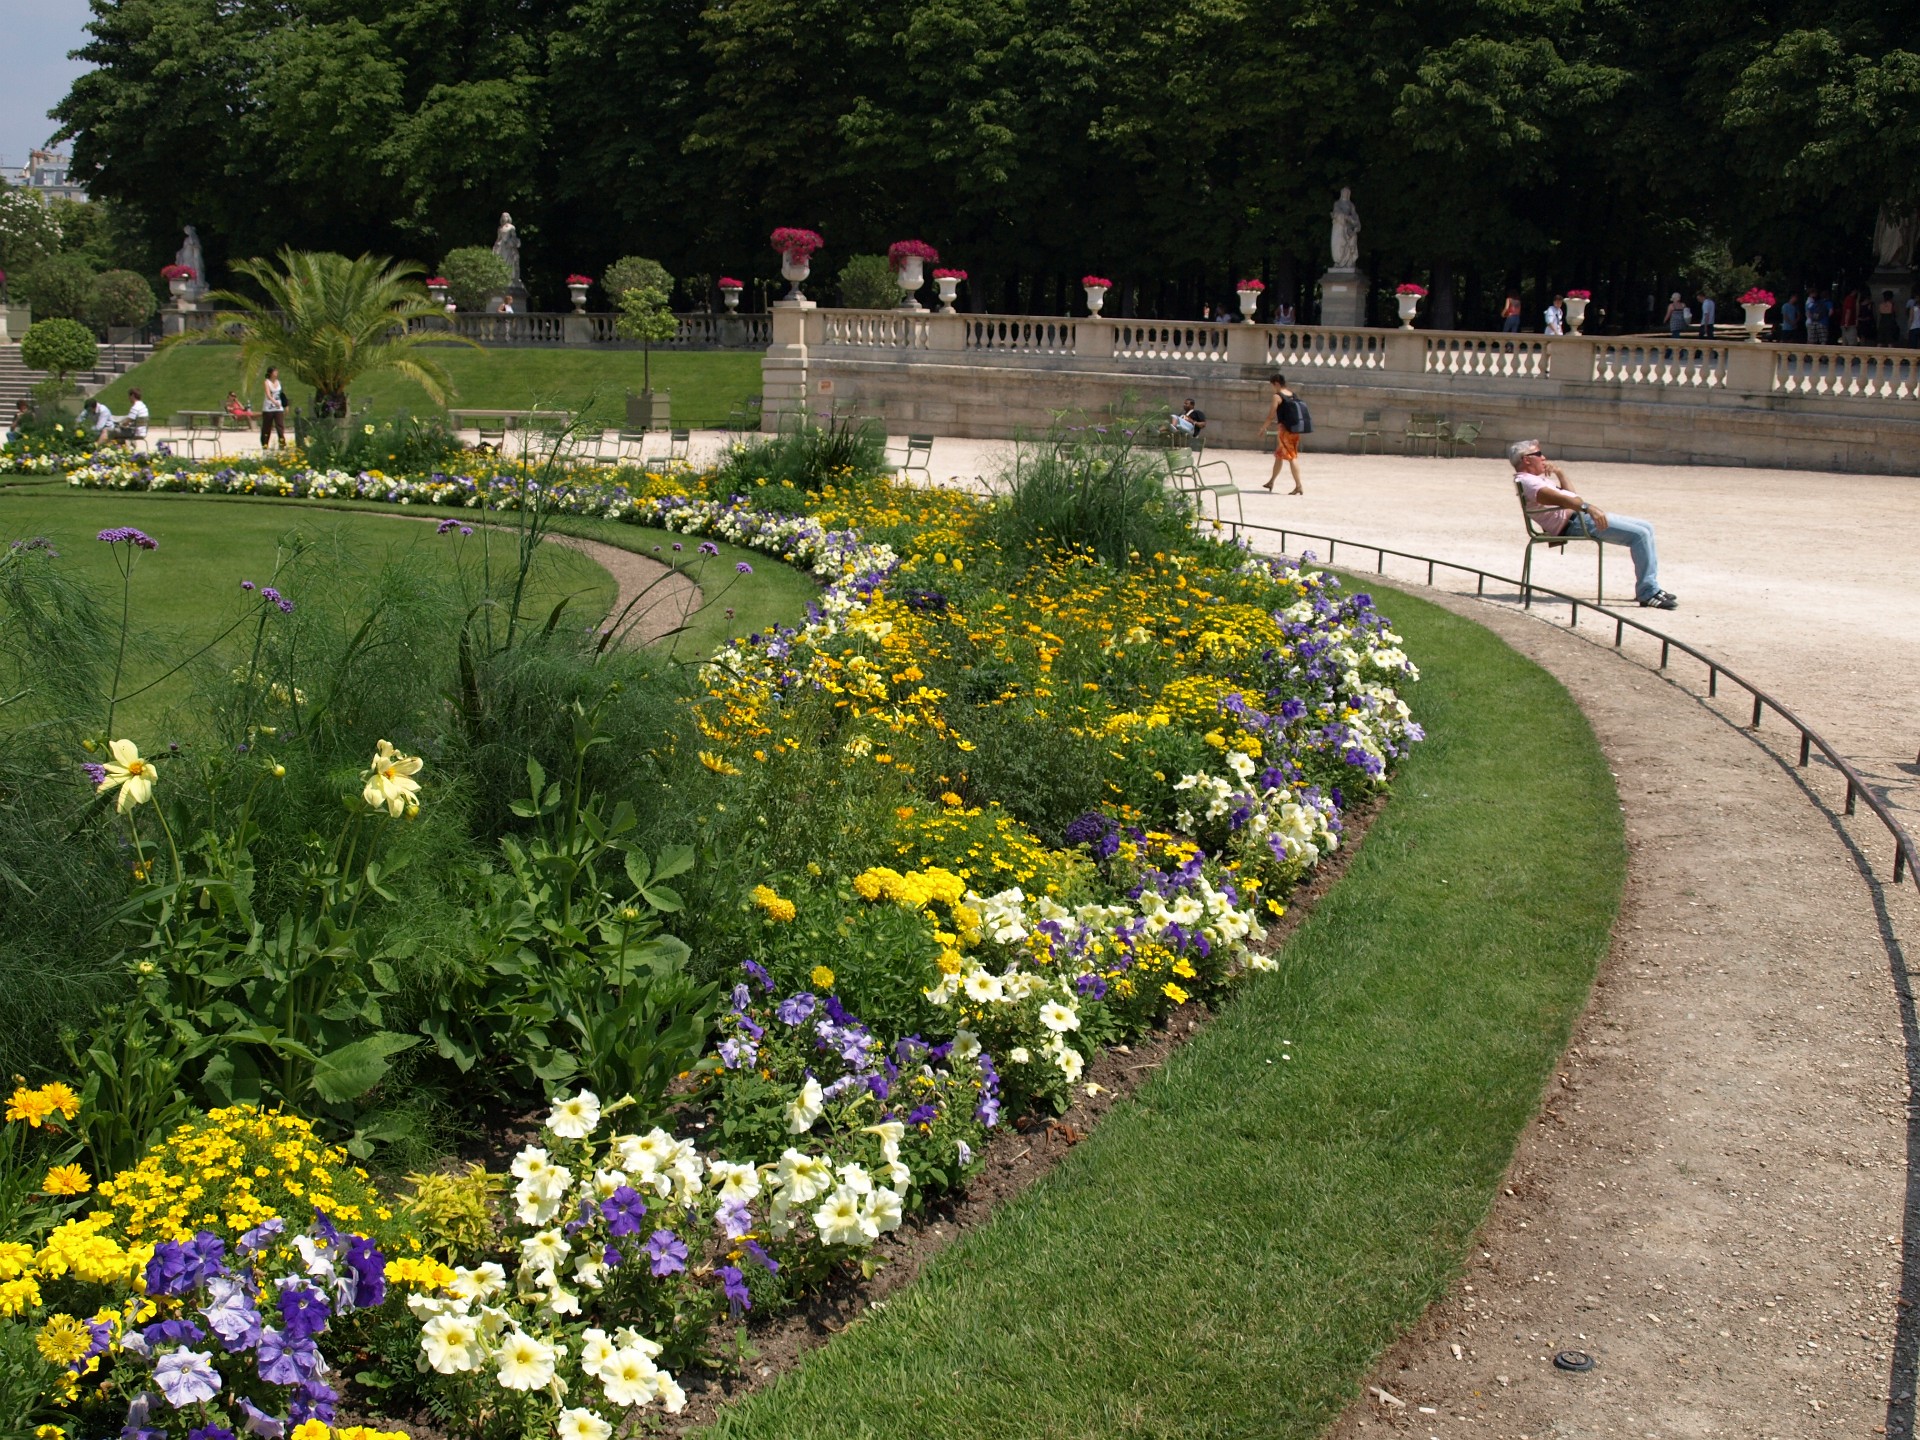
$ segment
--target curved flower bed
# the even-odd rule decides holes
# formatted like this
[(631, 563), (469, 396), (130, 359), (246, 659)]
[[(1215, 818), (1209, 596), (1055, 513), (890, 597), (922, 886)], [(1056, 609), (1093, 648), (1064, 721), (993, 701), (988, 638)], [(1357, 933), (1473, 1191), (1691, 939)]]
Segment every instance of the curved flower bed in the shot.
[[(772, 815), (841, 839), (809, 860), (772, 848), (700, 934), (727, 987), (710, 1049), (669, 1118), (572, 1086), (504, 1174), (424, 1179), (403, 1203), (291, 1190), (232, 1210), (166, 1210), (167, 1183), (209, 1144), (190, 1124), (135, 1176), (110, 1179), (87, 1226), (107, 1252), (83, 1275), (51, 1243), (0, 1251), (1, 1316), (49, 1338), (89, 1325), (85, 1349), (40, 1344), (51, 1371), (36, 1404), (93, 1420), (131, 1395), (126, 1434), (182, 1436), (275, 1425), (312, 1440), (346, 1407), (429, 1408), (462, 1433), (604, 1440), (650, 1409), (680, 1409), (687, 1371), (714, 1370), (730, 1323), (809, 1293), (917, 1209), (967, 1183), (988, 1133), (1014, 1114), (1068, 1104), (1089, 1058), (1275, 964), (1260, 945), (1292, 886), (1340, 843), (1343, 811), (1384, 783), (1394, 758), (1421, 735), (1397, 689), (1418, 676), (1383, 615), (1328, 575), (1205, 540), (1117, 572), (1074, 550), (1006, 556), (993, 541), (980, 500), (867, 480), (821, 491), (731, 494), (718, 476), (577, 471), (544, 488), (524, 471), (409, 477), (273, 468), (147, 467), (96, 459), (69, 475), (76, 488), (257, 495), (504, 511), (531, 506), (729, 540), (810, 570), (825, 586), (804, 620), (724, 646), (704, 663), (694, 705), (700, 749), (661, 760), (716, 856)], [(314, 1356), (325, 1319), (374, 1389), (341, 1400)], [(135, 1194), (168, 1233), (134, 1231), (123, 1208)], [(247, 1250), (246, 1236), (275, 1221), (293, 1241)], [(409, 759), (420, 804), (433, 804), (433, 777)]]

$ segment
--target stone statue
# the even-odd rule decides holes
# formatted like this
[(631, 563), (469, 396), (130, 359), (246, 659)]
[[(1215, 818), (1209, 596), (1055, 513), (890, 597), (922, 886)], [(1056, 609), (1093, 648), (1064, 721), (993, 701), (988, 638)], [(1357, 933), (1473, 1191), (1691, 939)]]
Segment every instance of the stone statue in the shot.
[(1357, 209), (1352, 201), (1350, 187), (1342, 187), (1339, 198), (1332, 210), (1331, 247), (1333, 267), (1337, 269), (1353, 269), (1358, 265), (1358, 237), (1361, 227)]
[(1877, 217), (1874, 234), (1874, 245), (1879, 270), (1902, 269), (1909, 264), (1915, 238), (1916, 224), (1920, 217), (1911, 213), (1895, 218), (1883, 204)]
[(522, 282), (520, 255), (521, 246), (517, 231), (509, 213), (502, 211), (492, 251), (507, 263), (510, 273), (510, 285), (519, 286)]
[(195, 227), (189, 224), (184, 231), (184, 243), (175, 256), (175, 263), (188, 267), (193, 271), (193, 279), (196, 284), (204, 284), (206, 277), (206, 268), (202, 246)]

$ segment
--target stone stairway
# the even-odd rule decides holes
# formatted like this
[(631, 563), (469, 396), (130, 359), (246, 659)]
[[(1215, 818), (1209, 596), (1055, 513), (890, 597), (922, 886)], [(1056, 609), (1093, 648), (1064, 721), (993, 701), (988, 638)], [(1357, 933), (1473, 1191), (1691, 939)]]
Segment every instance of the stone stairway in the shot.
[[(101, 344), (97, 368), (73, 377), (82, 394), (91, 395), (143, 361), (153, 353), (153, 345), (141, 343)], [(0, 345), (0, 416), (10, 419), (20, 399), (29, 397), (32, 387), (47, 378), (46, 373), (28, 369), (21, 360), (18, 343)]]

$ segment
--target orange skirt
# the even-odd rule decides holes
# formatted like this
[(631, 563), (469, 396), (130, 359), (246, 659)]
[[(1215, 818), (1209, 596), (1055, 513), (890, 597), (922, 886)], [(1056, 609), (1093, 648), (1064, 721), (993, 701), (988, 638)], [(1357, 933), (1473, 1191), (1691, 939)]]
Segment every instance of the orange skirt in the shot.
[(1275, 452), (1276, 458), (1283, 461), (1292, 461), (1296, 459), (1299, 451), (1300, 436), (1281, 427), (1277, 432), (1277, 442)]

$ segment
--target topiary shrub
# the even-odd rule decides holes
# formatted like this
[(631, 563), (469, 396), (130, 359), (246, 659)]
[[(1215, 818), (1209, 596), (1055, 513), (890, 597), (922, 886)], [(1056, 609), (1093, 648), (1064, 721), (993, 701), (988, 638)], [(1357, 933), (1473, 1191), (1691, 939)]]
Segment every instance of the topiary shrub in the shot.
[(86, 320), (97, 330), (144, 325), (155, 313), (157, 300), (153, 290), (144, 277), (132, 271), (117, 268), (93, 277), (89, 293)]
[(511, 270), (506, 261), (486, 247), (472, 246), (453, 249), (443, 258), (440, 274), (448, 280), (450, 295), (459, 309), (470, 311), (484, 310), (491, 296), (504, 292), (512, 280)]
[(838, 272), (837, 281), (841, 304), (844, 308), (865, 309), (885, 309), (898, 305), (900, 293), (891, 264), (884, 255), (853, 255)]
[(35, 388), (35, 394), (50, 401), (72, 393), (69, 375), (91, 370), (97, 362), (98, 346), (92, 333), (78, 321), (66, 317), (35, 321), (20, 342), (21, 359), (28, 368), (51, 372), (51, 378)]
[(674, 278), (658, 261), (638, 256), (624, 256), (609, 267), (602, 278), (602, 286), (615, 307), (619, 308), (621, 297), (630, 290), (653, 289), (659, 291), (662, 297), (670, 297), (674, 286)]
[(37, 317), (44, 319), (64, 319), (78, 321), (86, 317), (95, 273), (89, 263), (76, 255), (60, 255), (35, 263), (23, 276), (19, 287)]

